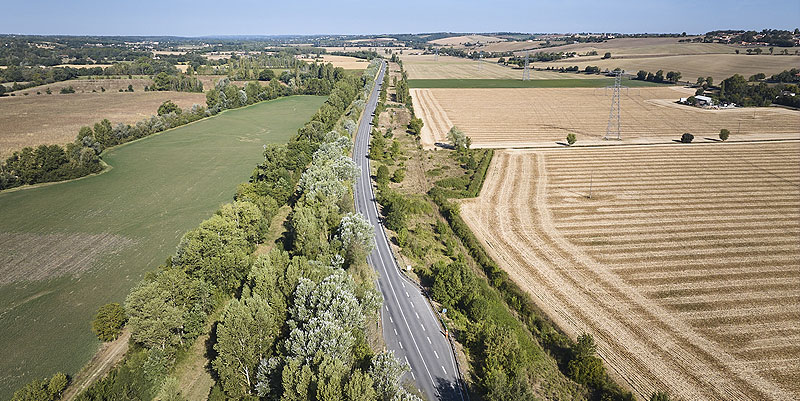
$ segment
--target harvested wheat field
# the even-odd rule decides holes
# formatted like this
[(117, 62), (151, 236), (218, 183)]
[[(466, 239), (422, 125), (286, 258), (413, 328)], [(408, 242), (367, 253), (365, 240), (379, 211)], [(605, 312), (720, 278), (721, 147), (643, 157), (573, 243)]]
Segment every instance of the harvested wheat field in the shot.
[[(404, 67), (408, 74), (408, 79), (522, 79), (523, 70), (519, 68), (514, 68), (497, 64), (495, 59), (478, 61), (470, 59), (440, 55), (438, 60), (435, 60), (435, 55), (401, 55)], [(596, 76), (577, 74), (566, 74), (553, 71), (532, 71), (530, 79), (557, 79), (596, 78)]]
[[(567, 133), (576, 133), (579, 145), (609, 143), (602, 140), (606, 132), (611, 98), (605, 89), (577, 88), (468, 89), (436, 89), (411, 89), (415, 112), (425, 121), (421, 141), (425, 147), (436, 142), (446, 142), (446, 132), (454, 125), (470, 136), (474, 147), (494, 147), (559, 146), (557, 142), (564, 141)], [(800, 112), (776, 107), (708, 110), (674, 103), (681, 97), (693, 95), (693, 90), (677, 87), (654, 87), (623, 90), (621, 101), (621, 135), (624, 143), (640, 143), (669, 142), (680, 137), (682, 133), (689, 132), (695, 135), (695, 141), (707, 141), (717, 139), (720, 128), (731, 130), (731, 140), (800, 138)]]
[(682, 73), (681, 81), (695, 82), (698, 77), (705, 77), (712, 76), (717, 83), (736, 74), (742, 75), (746, 78), (753, 74), (764, 73), (768, 76), (793, 68), (797, 68), (800, 63), (800, 56), (794, 55), (771, 55), (719, 54), (684, 55), (670, 56), (642, 56), (615, 58), (612, 53), (612, 59), (599, 60), (599, 57), (561, 60), (553, 62), (536, 63), (536, 68), (577, 66), (582, 69), (589, 65), (612, 70), (620, 67), (628, 73), (636, 74), (640, 69), (654, 73), (659, 70), (668, 71), (678, 71)]
[(493, 36), (474, 34), (476, 35), (465, 35), (448, 37), (429, 41), (429, 43), (446, 46), (456, 46), (463, 45), (467, 43), (487, 43), (504, 42), (506, 39)]
[(184, 109), (195, 104), (205, 105), (205, 95), (201, 93), (171, 92), (145, 92), (123, 93), (116, 92), (61, 94), (55, 92), (51, 95), (38, 95), (7, 97), (0, 98), (0, 158), (5, 158), (15, 151), (27, 146), (36, 146), (44, 144), (65, 144), (74, 141), (81, 126), (91, 125), (107, 117), (113, 124), (120, 123), (134, 123), (155, 114), (160, 104), (167, 100), (171, 100)]
[(800, 141), (786, 141), (766, 144), (682, 145), (527, 151), (504, 151), (496, 153), (480, 197), (462, 202), (461, 214), (495, 259), (560, 327), (573, 337), (584, 332), (592, 333), (607, 366), (645, 400), (655, 391), (665, 391), (685, 400), (790, 400), (800, 396), (800, 250)]
[(677, 41), (684, 38), (662, 38), (653, 37), (649, 38), (620, 38), (608, 40), (604, 42), (595, 42), (577, 43), (546, 48), (542, 49), (543, 52), (574, 52), (580, 54), (595, 51), (599, 53), (598, 58), (606, 52), (611, 52), (612, 56), (619, 55), (672, 55), (695, 54), (734, 54), (736, 49), (745, 52), (743, 47), (732, 45), (716, 43), (682, 43)]
[(89, 93), (93, 91), (97, 93), (103, 93), (103, 88), (107, 92), (117, 92), (121, 89), (126, 90), (130, 84), (135, 91), (144, 91), (144, 86), (149, 86), (153, 84), (153, 80), (148, 78), (109, 78), (105, 79), (93, 78), (80, 78), (37, 86), (21, 90), (15, 91), (16, 96), (23, 96), (27, 92), (30, 96), (37, 95), (45, 95), (48, 87), (53, 95), (58, 94), (62, 88), (72, 87), (78, 93)]

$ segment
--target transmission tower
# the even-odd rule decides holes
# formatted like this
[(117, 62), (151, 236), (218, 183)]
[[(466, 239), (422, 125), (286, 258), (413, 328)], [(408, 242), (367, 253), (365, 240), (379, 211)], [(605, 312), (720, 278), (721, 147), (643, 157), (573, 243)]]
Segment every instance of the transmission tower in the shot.
[(525, 57), (523, 75), (523, 81), (526, 81), (530, 79), (530, 73), (529, 58), (529, 54), (530, 53), (526, 52)]
[(614, 85), (605, 88), (611, 88), (613, 92), (611, 105), (606, 133), (604, 137), (605, 140), (613, 139), (617, 140), (621, 140), (620, 117), (620, 92), (622, 88), (628, 89), (627, 87), (621, 86), (621, 71), (616, 71), (614, 77)]
[(438, 61), (439, 55), (439, 50), (440, 49), (436, 48), (434, 57), (434, 61)]

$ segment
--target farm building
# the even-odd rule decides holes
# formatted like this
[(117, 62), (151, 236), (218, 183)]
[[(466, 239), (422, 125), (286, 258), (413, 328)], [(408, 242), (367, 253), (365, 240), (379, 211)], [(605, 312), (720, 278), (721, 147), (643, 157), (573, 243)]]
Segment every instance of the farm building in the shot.
[(695, 98), (698, 106), (709, 106), (713, 105), (713, 102), (712, 98), (706, 96), (698, 95)]

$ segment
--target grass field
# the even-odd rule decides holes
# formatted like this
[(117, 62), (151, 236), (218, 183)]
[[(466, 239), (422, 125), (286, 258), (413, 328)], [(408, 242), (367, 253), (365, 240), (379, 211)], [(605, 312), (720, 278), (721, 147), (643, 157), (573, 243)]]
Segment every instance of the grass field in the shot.
[(77, 93), (88, 93), (94, 91), (101, 93), (103, 88), (108, 92), (117, 92), (121, 89), (126, 90), (130, 84), (136, 92), (144, 91), (144, 86), (152, 85), (153, 81), (147, 77), (137, 76), (130, 79), (126, 78), (116, 78), (102, 79), (86, 77), (80, 77), (75, 79), (37, 86), (26, 89), (13, 92), (17, 96), (23, 96), (27, 93), (31, 96), (36, 95), (39, 91), (44, 96), (48, 87), (54, 94), (59, 94), (60, 90), (71, 85)]
[(645, 70), (654, 73), (658, 70), (671, 71), (678, 71), (682, 73), (682, 80), (693, 82), (699, 77), (712, 76), (717, 84), (723, 80), (737, 73), (746, 77), (758, 73), (764, 73), (768, 76), (792, 68), (797, 68), (800, 63), (800, 56), (791, 55), (787, 56), (771, 55), (719, 54), (683, 55), (651, 56), (641, 56), (618, 58), (614, 58), (612, 53), (612, 59), (599, 60), (599, 56), (592, 59), (582, 58), (536, 63), (535, 68), (578, 66), (581, 70), (588, 65), (600, 67), (602, 70), (620, 68), (629, 73), (635, 74), (639, 70)]
[(646, 400), (653, 391), (665, 390), (678, 399), (747, 399), (784, 400), (800, 398), (800, 341), (800, 168), (800, 141), (774, 143), (641, 147), (528, 151), (504, 151), (496, 153), (480, 198), (463, 202), (460, 212), (494, 258), (564, 330), (574, 337), (583, 332), (592, 333), (604, 362)]
[[(605, 78), (601, 75), (588, 75), (569, 73), (558, 73), (563, 79), (533, 79), (525, 81), (518, 79), (408, 79), (409, 88), (602, 88), (614, 84), (614, 78)], [(644, 81), (625, 79), (622, 84), (629, 87), (643, 87), (664, 86), (666, 85)]]
[(335, 67), (340, 67), (346, 69), (364, 70), (369, 64), (369, 60), (361, 59), (355, 57), (324, 54), (317, 58), (300, 58), (300, 59), (310, 63), (315, 61), (319, 63), (331, 63)]
[(223, 203), (230, 201), (237, 185), (247, 179), (253, 167), (262, 157), (262, 144), (285, 142), (323, 103), (325, 97), (297, 96), (262, 103), (235, 110), (110, 150), (103, 157), (114, 168), (105, 173), (70, 182), (0, 194), (0, 277), (14, 277), (14, 282), (0, 284), (0, 391), (0, 400), (9, 398), (13, 389), (24, 382), (61, 370), (73, 374), (92, 357), (99, 344), (90, 330), (90, 321), (97, 308), (104, 303), (122, 300), (144, 272), (155, 268), (174, 252), (181, 236), (211, 214)]
[[(606, 132), (611, 101), (610, 93), (603, 89), (577, 88), (554, 89), (550, 88), (524, 88), (520, 89), (411, 89), (415, 112), (424, 122), (421, 139), (423, 146), (431, 147), (435, 142), (446, 142), (446, 132), (455, 125), (470, 136), (474, 147), (553, 147), (564, 141), (568, 133), (575, 133), (578, 140), (577, 145), (597, 145), (610, 143), (602, 140)], [(686, 131), (696, 136), (695, 141), (707, 141), (717, 139), (720, 128), (731, 130), (731, 140), (800, 138), (800, 112), (776, 107), (717, 110), (707, 110), (674, 103), (680, 98), (694, 94), (691, 89), (664, 86), (653, 88), (632, 88), (621, 92), (621, 134), (623, 143), (665, 143), (679, 138)]]
[(37, 146), (43, 144), (65, 144), (74, 141), (81, 126), (94, 124), (107, 117), (113, 124), (122, 123), (134, 123), (155, 114), (160, 104), (167, 100), (171, 100), (184, 109), (195, 104), (205, 105), (205, 95), (201, 93), (171, 92), (146, 92), (122, 93), (118, 92), (59, 94), (56, 85), (52, 95), (36, 95), (8, 97), (0, 97), (0, 156), (3, 160), (13, 152), (27, 146)]

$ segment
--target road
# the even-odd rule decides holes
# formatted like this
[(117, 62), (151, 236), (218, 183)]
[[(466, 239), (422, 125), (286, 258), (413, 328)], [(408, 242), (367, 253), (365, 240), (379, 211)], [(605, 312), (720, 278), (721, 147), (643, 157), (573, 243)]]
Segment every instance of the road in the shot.
[(387, 348), (394, 351), (397, 357), (408, 362), (411, 369), (407, 375), (425, 395), (430, 400), (464, 400), (453, 353), (436, 316), (417, 285), (408, 280), (399, 270), (386, 236), (379, 216), (371, 179), (369, 161), (367, 157), (372, 115), (377, 105), (378, 97), (386, 66), (384, 61), (377, 82), (368, 100), (356, 134), (353, 158), (361, 173), (355, 185), (355, 196), (356, 210), (366, 216), (375, 229), (376, 248), (368, 257), (368, 263), (379, 273), (378, 286), (384, 298), (384, 306), (382, 310), (383, 334)]

